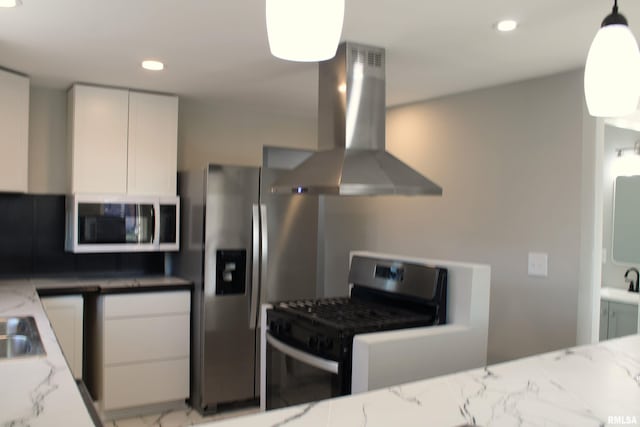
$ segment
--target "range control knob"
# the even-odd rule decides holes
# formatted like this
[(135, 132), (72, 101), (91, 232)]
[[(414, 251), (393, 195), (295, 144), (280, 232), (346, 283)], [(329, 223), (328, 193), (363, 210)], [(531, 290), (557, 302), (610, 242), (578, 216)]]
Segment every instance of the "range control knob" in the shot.
[(287, 322), (286, 322), (281, 319), (277, 319), (279, 320), (271, 320), (269, 323), (269, 328), (271, 332), (277, 335), (282, 335), (288, 333), (291, 329), (291, 325)]
[(313, 350), (317, 350), (318, 342), (318, 340), (316, 336), (309, 336), (307, 344), (309, 349)]
[(319, 349), (322, 350), (331, 350), (333, 345), (333, 340), (329, 337), (319, 337)]
[(274, 320), (270, 320), (269, 323), (269, 330), (273, 333), (277, 333), (278, 323), (278, 322)]

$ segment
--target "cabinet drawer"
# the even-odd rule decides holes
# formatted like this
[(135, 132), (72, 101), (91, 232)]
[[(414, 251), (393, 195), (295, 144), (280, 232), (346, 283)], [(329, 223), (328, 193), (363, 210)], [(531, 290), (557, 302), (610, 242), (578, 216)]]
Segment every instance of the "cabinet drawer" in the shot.
[(128, 294), (108, 295), (104, 297), (104, 314), (107, 319), (123, 317), (137, 317), (152, 316), (168, 314), (181, 314), (190, 312), (190, 291), (168, 291), (166, 292), (157, 292)]
[(106, 320), (104, 330), (104, 365), (134, 362), (180, 358), (189, 356), (190, 342), (189, 328), (190, 324), (190, 316), (185, 314), (159, 317), (148, 317), (113, 319)]
[(184, 359), (109, 367), (105, 368), (103, 410), (120, 409), (151, 404), (181, 400), (189, 397), (189, 358)]

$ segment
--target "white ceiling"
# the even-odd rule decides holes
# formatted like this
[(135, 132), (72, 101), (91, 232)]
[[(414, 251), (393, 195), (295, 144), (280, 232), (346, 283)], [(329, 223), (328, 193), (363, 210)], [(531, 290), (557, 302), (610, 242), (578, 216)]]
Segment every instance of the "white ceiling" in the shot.
[[(220, 102), (250, 103), (310, 115), (316, 112), (317, 64), (287, 62), (271, 57), (268, 48), (263, 0), (23, 0), (23, 5), (15, 9), (0, 9), (0, 66), (29, 74), (36, 85), (65, 88), (75, 81), (159, 91)], [(395, 105), (576, 68), (583, 66), (590, 43), (604, 17), (611, 10), (612, 0), (346, 0), (345, 20), (342, 39), (387, 48), (387, 105)], [(640, 34), (640, 1), (621, 0), (619, 6), (636, 34)], [(501, 34), (491, 29), (494, 23), (505, 16), (520, 20), (520, 27), (515, 33)], [(140, 60), (152, 57), (164, 61), (167, 68), (161, 73), (151, 73), (140, 68)]]

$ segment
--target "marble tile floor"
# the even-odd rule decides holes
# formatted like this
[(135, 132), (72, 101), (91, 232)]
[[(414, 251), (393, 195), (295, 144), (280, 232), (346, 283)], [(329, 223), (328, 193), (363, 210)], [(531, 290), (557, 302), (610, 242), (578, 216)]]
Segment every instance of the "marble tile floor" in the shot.
[(104, 423), (104, 427), (177, 427), (196, 426), (199, 424), (206, 423), (253, 414), (259, 412), (259, 408), (255, 407), (226, 411), (213, 415), (204, 417), (194, 410), (189, 408), (184, 410), (179, 410), (131, 418), (109, 421)]

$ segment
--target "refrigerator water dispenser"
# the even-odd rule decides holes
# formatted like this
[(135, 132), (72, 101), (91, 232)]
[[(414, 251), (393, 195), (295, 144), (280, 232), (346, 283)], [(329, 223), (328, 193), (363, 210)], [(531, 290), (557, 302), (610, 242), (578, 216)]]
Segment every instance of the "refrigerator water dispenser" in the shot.
[(224, 249), (216, 251), (216, 295), (232, 295), (245, 293), (246, 263), (246, 250), (230, 250)]

